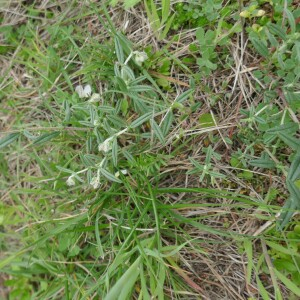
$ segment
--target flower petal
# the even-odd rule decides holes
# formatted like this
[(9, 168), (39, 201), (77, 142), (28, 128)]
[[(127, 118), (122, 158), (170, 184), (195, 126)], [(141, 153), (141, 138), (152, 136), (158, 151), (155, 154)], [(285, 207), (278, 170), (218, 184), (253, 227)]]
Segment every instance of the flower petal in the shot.
[(84, 97), (89, 97), (90, 96), (92, 92), (91, 87), (88, 83), (86, 86), (85, 84), (84, 91)]
[(84, 90), (82, 86), (83, 85), (78, 85), (77, 87), (76, 85), (75, 91), (79, 96), (79, 98), (83, 98), (84, 96)]

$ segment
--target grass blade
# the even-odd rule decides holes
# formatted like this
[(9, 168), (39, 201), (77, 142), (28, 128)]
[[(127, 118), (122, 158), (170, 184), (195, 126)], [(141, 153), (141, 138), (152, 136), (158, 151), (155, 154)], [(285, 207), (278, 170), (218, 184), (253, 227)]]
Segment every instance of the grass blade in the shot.
[(124, 274), (116, 283), (109, 292), (104, 299), (105, 300), (126, 300), (137, 279), (139, 275), (139, 266), (141, 261), (141, 257), (139, 257), (129, 268)]

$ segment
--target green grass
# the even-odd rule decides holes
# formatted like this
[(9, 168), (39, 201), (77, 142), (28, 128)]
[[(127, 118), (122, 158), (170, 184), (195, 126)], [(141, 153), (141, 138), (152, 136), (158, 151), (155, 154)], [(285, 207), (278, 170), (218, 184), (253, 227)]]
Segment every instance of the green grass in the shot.
[[(15, 6), (9, 3), (0, 8), (0, 63), (3, 67), (0, 74), (0, 271), (0, 299), (281, 299), (297, 299), (300, 295), (300, 236), (298, 211), (300, 207), (299, 170), (299, 10), (291, 1), (251, 2), (244, 7), (218, 1), (174, 3), (165, 0), (140, 3), (127, 1), (116, 6), (75, 0), (64, 3), (59, 2), (25, 1)], [(78, 85), (91, 87), (91, 94), (78, 93)]]

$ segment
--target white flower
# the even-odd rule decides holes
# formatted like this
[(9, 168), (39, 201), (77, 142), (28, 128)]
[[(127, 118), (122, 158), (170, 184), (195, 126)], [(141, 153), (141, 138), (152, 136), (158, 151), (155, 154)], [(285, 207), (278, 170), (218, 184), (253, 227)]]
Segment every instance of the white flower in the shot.
[(98, 189), (99, 188), (101, 184), (100, 182), (100, 178), (97, 176), (95, 177), (93, 177), (90, 183), (91, 187), (92, 185), (94, 189)]
[(106, 139), (103, 143), (99, 144), (98, 149), (100, 151), (104, 151), (102, 152), (106, 153), (111, 150), (112, 146), (111, 144), (112, 142), (112, 138), (107, 138), (109, 139)]
[(129, 172), (125, 169), (124, 169), (120, 171), (118, 171), (115, 173), (115, 177), (119, 177), (121, 172), (123, 175), (127, 175), (128, 173)]
[(143, 62), (147, 60), (148, 58), (147, 54), (143, 51), (143, 52), (138, 51), (134, 51), (133, 53), (134, 55), (134, 59), (136, 63), (140, 66), (141, 66)]
[(94, 93), (88, 101), (88, 102), (92, 103), (96, 103), (96, 102), (100, 101), (101, 97), (100, 94), (96, 93)]
[(74, 180), (72, 175), (69, 177), (68, 178), (66, 182), (67, 185), (70, 186), (74, 186), (75, 184), (75, 180)]
[(86, 98), (91, 96), (91, 86), (88, 84), (83, 87), (82, 85), (78, 85), (75, 89), (75, 92), (77, 92), (80, 98)]

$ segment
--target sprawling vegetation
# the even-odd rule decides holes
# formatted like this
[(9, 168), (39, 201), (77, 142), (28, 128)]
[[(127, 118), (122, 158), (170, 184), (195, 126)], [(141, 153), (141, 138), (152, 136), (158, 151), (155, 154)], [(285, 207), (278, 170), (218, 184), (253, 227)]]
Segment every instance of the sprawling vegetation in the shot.
[(50, 299), (300, 299), (300, 144), (299, 140), (300, 12), (298, 1), (286, 0), (229, 1), (215, 0), (197, 1), (139, 0), (88, 1), (27, 0), (23, 1), (2, 1), (0, 7), (0, 248), (0, 299)]

